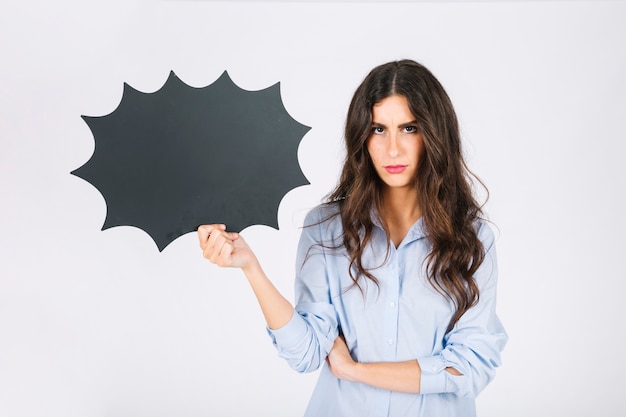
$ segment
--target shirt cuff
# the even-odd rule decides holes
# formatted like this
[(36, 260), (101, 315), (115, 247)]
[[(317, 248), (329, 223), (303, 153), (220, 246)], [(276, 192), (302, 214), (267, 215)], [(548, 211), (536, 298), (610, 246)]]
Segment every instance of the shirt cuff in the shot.
[(442, 356), (441, 355), (426, 357), (417, 359), (421, 369), (420, 394), (444, 393), (449, 391), (446, 389), (447, 381), (447, 373), (445, 370), (446, 365)]
[(275, 346), (279, 346), (283, 349), (288, 350), (302, 342), (305, 338), (308, 331), (308, 327), (306, 323), (298, 313), (295, 310), (290, 320), (281, 328), (272, 330), (268, 327), (265, 327)]

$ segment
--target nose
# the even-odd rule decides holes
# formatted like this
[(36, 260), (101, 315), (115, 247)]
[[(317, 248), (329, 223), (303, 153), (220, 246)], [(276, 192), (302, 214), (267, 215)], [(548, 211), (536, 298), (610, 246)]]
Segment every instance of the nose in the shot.
[(388, 154), (390, 157), (394, 157), (398, 156), (399, 152), (398, 141), (398, 137), (396, 132), (391, 132), (389, 137)]

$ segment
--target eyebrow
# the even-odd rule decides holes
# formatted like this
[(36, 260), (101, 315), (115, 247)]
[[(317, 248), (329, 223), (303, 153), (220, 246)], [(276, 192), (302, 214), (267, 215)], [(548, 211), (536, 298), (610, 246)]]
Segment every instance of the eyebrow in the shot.
[[(417, 120), (412, 120), (412, 121), (400, 124), (398, 127), (401, 128), (403, 128), (414, 125), (418, 125), (418, 124)], [(387, 126), (381, 123), (376, 122), (372, 121), (372, 127), (379, 127), (388, 128)]]

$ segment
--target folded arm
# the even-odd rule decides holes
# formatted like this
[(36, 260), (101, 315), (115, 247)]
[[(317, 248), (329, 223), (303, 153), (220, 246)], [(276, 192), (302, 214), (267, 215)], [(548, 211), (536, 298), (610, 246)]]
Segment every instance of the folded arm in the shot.
[[(339, 336), (335, 341), (333, 348), (328, 356), (327, 360), (331, 371), (337, 378), (354, 382), (359, 382), (379, 388), (394, 391), (412, 393), (420, 393), (421, 368), (418, 360), (413, 360), (398, 362), (385, 362), (363, 363), (355, 362), (352, 358), (343, 337)], [(447, 367), (444, 370), (453, 375), (462, 375), (455, 368)]]
[(483, 241), (487, 250), (485, 259), (475, 276), (480, 289), (480, 301), (464, 314), (451, 331), (443, 338), (441, 348), (434, 351), (429, 355), (399, 362), (388, 362), (360, 363), (353, 360), (343, 338), (337, 338), (327, 359), (331, 372), (338, 378), (350, 381), (358, 382), (388, 390), (423, 394), (438, 393), (453, 393), (459, 396), (474, 397), (494, 378), (496, 369), (501, 363), (500, 354), (507, 340), (507, 336), (495, 312), (497, 276), (497, 266), (492, 233), (487, 229), (482, 229)]

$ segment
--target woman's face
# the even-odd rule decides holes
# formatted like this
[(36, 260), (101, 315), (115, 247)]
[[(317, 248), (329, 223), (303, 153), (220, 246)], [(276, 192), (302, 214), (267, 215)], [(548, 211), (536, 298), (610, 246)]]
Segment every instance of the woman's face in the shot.
[(372, 127), (370, 135), (367, 141), (367, 148), (373, 164), (378, 175), (386, 186), (390, 188), (414, 188), (414, 182), (423, 149), (423, 136), (419, 133), (416, 119), (409, 109), (406, 97), (399, 95), (391, 95), (373, 106), (372, 113)]

